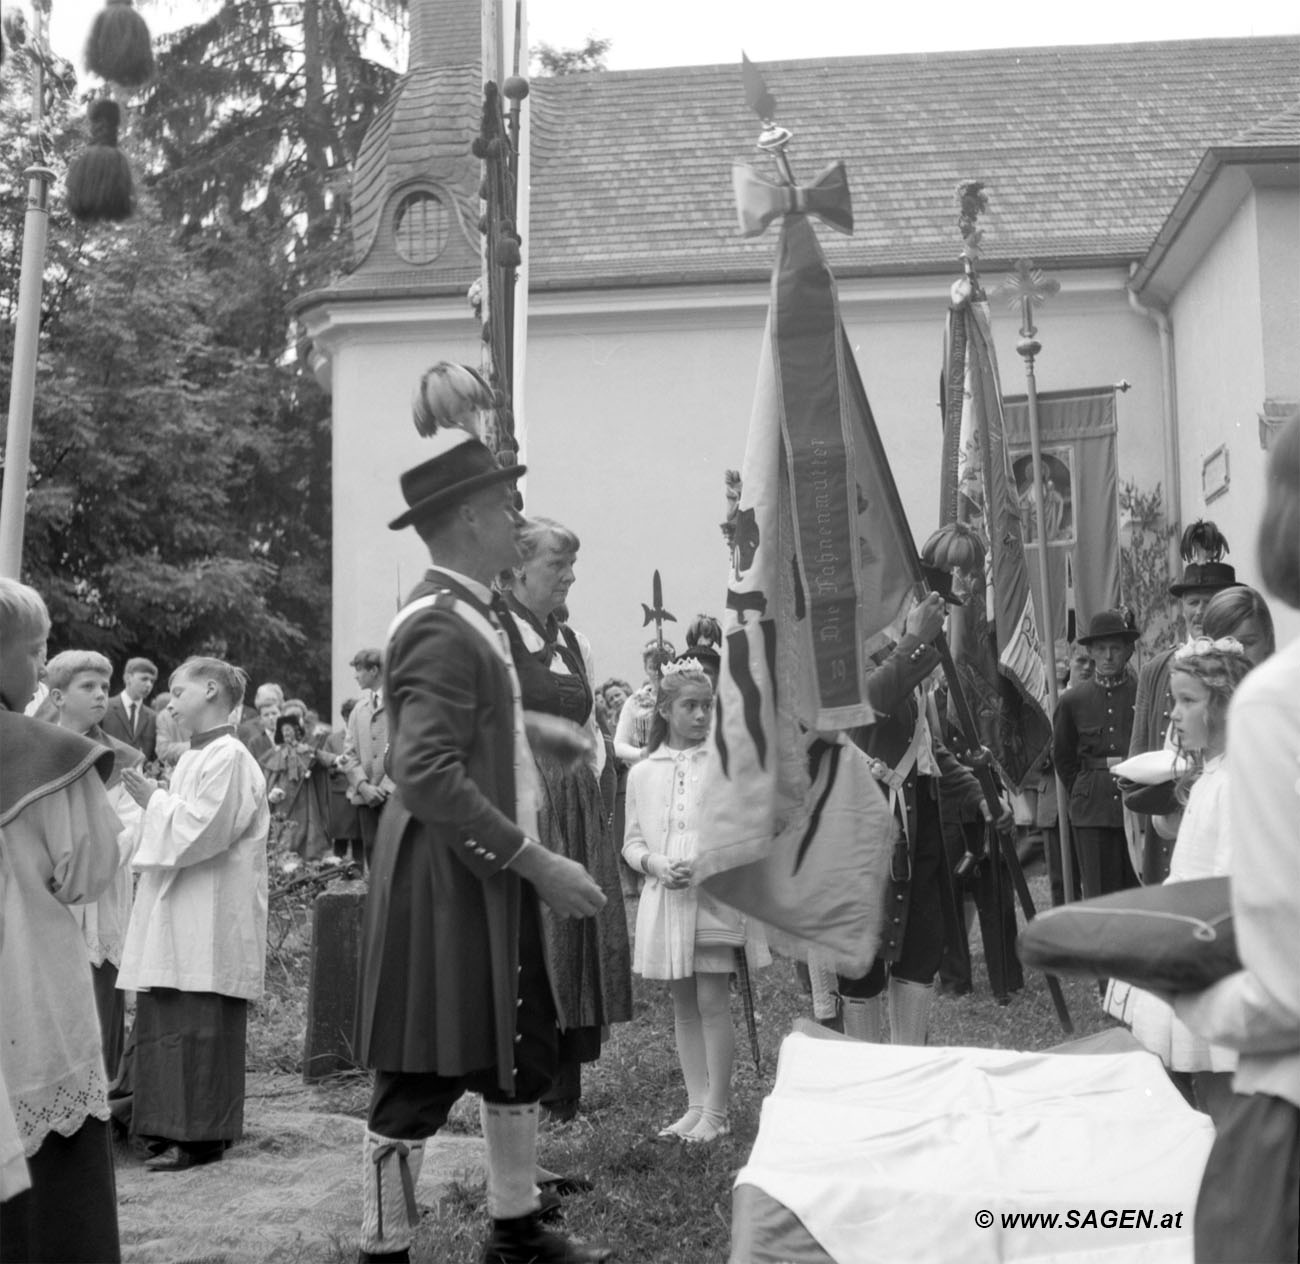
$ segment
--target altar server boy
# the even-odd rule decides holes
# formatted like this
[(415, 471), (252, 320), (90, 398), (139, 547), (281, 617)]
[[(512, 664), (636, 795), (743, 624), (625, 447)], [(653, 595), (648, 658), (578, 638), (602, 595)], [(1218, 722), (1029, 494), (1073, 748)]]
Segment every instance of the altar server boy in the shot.
[(133, 769), (123, 773), (123, 785), (144, 810), (141, 838), (133, 863), (140, 876), (120, 968), (119, 988), (138, 992), (131, 1130), (152, 1152), (145, 1165), (153, 1171), (176, 1171), (215, 1161), (242, 1135), (247, 1007), (263, 989), (268, 896), (266, 854), (270, 818), (263, 770), (237, 737), (228, 717), (242, 702), (245, 678), (240, 670), (214, 658), (191, 658), (171, 676), (171, 706), (192, 736), (190, 750), (181, 755), (166, 791)]
[(116, 878), (94, 903), (71, 906), (70, 910), (80, 926), (90, 959), (107, 1081), (112, 1084), (118, 1072), (124, 1045), (125, 995), (116, 987), (122, 947), (132, 901), (131, 856), (139, 833), (140, 809), (121, 785), (121, 771), (143, 764), (144, 755), (135, 747), (106, 733), (101, 724), (107, 709), (112, 668), (108, 659), (94, 651), (66, 650), (47, 662), (46, 672), (49, 701), (60, 727), (85, 736), (114, 752), (114, 770), (106, 782), (109, 801), (123, 825), (118, 839), (121, 861)]
[(43, 602), (34, 589), (0, 576), (0, 1071), (18, 1133), (0, 1116), (0, 1260), (70, 1264), (121, 1259), (105, 1083), (91, 975), (82, 934), (68, 909), (99, 899), (117, 873), (119, 824), (102, 787), (113, 766), (113, 754), (84, 737), (22, 715), (36, 688), (51, 622)]

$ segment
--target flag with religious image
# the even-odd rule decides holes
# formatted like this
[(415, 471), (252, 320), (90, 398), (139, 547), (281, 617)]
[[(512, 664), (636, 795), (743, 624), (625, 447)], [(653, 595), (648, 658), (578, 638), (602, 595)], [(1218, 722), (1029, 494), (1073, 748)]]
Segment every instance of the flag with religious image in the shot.
[(841, 322), (836, 287), (809, 217), (789, 209), (808, 202), (791, 189), (768, 185), (783, 220), (743, 469), (728, 479), (729, 513), (724, 529), (732, 552), (723, 623), (724, 642), (695, 873), (710, 893), (768, 925), (771, 942), (798, 955), (817, 945), (848, 975), (866, 972), (878, 943), (889, 857), (897, 826), (864, 756), (841, 732), (873, 720), (866, 687), (874, 650), (884, 646), (915, 595), (904, 552), (916, 547), (891, 511), (882, 479), (884, 455)]
[(1037, 771), (1049, 748), (1052, 734), (1044, 660), (1026, 564), (1021, 505), (1007, 444), (1007, 429), (986, 301), (973, 270), (952, 286), (941, 391), (944, 430), (942, 451), (940, 531), (927, 543), (924, 560), (953, 571), (958, 591), (965, 593), (965, 604), (950, 611), (947, 635), (959, 678), (974, 715), (982, 744), (988, 748), (1008, 784), (1018, 788)]

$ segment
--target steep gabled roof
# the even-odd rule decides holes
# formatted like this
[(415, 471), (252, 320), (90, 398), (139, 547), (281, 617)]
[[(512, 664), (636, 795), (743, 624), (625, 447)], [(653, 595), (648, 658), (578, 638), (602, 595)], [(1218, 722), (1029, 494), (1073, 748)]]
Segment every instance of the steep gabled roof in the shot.
[[(777, 120), (796, 134), (791, 153), (796, 175), (806, 180), (837, 157), (848, 166), (857, 226), (853, 239), (822, 233), (829, 259), (840, 276), (952, 270), (958, 250), (955, 186), (966, 178), (985, 180), (992, 205), (984, 218), (986, 263), (1027, 255), (1062, 266), (1125, 261), (1143, 257), (1206, 150), (1291, 113), (1300, 94), (1300, 37), (1281, 37), (1021, 49), (765, 63), (762, 70), (778, 103)], [(745, 107), (738, 65), (588, 73), (533, 81), (534, 135), (530, 245), (534, 289), (765, 279), (771, 266), (772, 238), (738, 238), (729, 176), (732, 162), (765, 162), (752, 150), (759, 123)]]

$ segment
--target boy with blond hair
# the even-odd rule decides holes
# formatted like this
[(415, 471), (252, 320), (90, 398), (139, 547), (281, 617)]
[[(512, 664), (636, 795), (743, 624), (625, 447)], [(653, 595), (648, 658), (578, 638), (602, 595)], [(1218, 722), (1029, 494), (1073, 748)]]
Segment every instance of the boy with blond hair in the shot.
[(123, 952), (118, 987), (137, 992), (131, 1129), (153, 1152), (145, 1164), (151, 1171), (173, 1171), (213, 1162), (242, 1135), (248, 1002), (259, 998), (263, 989), (268, 895), (266, 853), (270, 819), (264, 775), (228, 720), (242, 702), (245, 680), (242, 671), (214, 658), (191, 658), (172, 675), (170, 707), (192, 734), (191, 749), (179, 757), (167, 791), (132, 768), (123, 774), (124, 788), (143, 809), (141, 836), (133, 863), (140, 877)]
[(39, 593), (11, 579), (0, 578), (0, 1069), (17, 1125), (19, 1157), (25, 1157), (31, 1187), (25, 1190), (11, 1131), (0, 1123), (0, 1259), (40, 1261), (117, 1261), (120, 1253), (104, 1073), (91, 976), (82, 935), (68, 909), (97, 900), (118, 872), (120, 823), (105, 794), (103, 781), (112, 770), (113, 756), (105, 747), (22, 714), (35, 690), (51, 623)]
[(71, 910), (80, 925), (91, 965), (106, 1075), (110, 1083), (116, 1078), (123, 1051), (125, 1024), (125, 995), (116, 986), (124, 936), (131, 909), (132, 885), (129, 863), (140, 823), (140, 809), (121, 786), (121, 770), (141, 765), (145, 756), (136, 748), (106, 733), (101, 726), (108, 705), (112, 666), (108, 659), (95, 651), (68, 650), (57, 655), (45, 666), (49, 702), (58, 725), (109, 748), (115, 756), (114, 769), (106, 784), (109, 800), (124, 828), (119, 836), (120, 864), (114, 880), (95, 903), (76, 906)]

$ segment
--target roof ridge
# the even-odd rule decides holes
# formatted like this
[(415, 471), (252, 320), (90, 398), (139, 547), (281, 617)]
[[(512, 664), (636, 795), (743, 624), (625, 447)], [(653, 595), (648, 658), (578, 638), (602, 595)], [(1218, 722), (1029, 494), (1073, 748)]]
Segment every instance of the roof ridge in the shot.
[[(1300, 33), (1284, 33), (1275, 35), (1262, 35), (1068, 44), (1010, 45), (979, 49), (932, 50), (875, 54), (847, 54), (835, 56), (763, 60), (760, 64), (763, 68), (823, 67), (868, 62), (874, 64), (890, 63), (907, 64), (938, 60), (970, 60), (1012, 54), (1046, 55), (1088, 51), (1142, 51), (1216, 47), (1223, 48), (1294, 43), (1300, 46)], [(707, 75), (741, 67), (737, 61), (584, 71), (550, 76), (542, 75), (532, 78), (532, 84), (575, 84), (616, 77), (663, 76), (669, 73)]]

